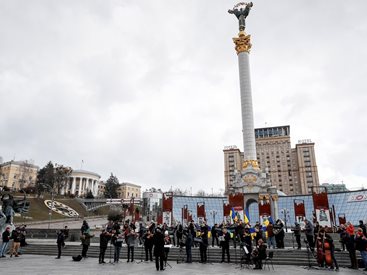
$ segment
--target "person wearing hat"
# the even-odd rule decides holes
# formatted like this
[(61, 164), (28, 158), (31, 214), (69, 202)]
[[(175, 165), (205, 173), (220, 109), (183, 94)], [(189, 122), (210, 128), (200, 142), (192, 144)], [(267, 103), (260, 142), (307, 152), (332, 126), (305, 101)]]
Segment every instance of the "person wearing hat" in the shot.
[(165, 231), (164, 232), (164, 245), (165, 245), (164, 249), (165, 259), (164, 257), (165, 262), (165, 266), (166, 264), (168, 259), (168, 255), (170, 250), (170, 248), (166, 246), (170, 246), (172, 242), (171, 243), (171, 238), (170, 238), (168, 230), (167, 230)]
[(0, 249), (0, 257), (4, 258), (8, 247), (10, 238), (10, 228), (11, 227), (7, 226), (5, 231), (3, 232), (2, 237), (2, 245)]
[(227, 255), (227, 259), (229, 264), (230, 262), (229, 244), (231, 238), (230, 234), (227, 229), (227, 228), (224, 227), (222, 230), (221, 242), (220, 244), (222, 248), (222, 261), (220, 262), (224, 262), (225, 256), (226, 253)]
[(18, 252), (18, 250), (20, 246), (20, 237), (21, 239), (20, 232), (20, 228), (18, 227), (13, 230), (11, 235), (11, 239), (13, 239), (12, 251), (10, 256), (11, 258), (14, 254), (16, 256), (14, 257), (19, 257)]

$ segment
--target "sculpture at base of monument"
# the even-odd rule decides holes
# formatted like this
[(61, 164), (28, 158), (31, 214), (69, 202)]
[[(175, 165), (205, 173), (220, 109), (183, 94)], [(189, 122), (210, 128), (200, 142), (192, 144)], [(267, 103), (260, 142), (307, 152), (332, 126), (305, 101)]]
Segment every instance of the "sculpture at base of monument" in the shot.
[(27, 212), (30, 205), (29, 201), (26, 200), (26, 195), (24, 192), (24, 198), (19, 200), (15, 200), (13, 196), (10, 194), (6, 193), (1, 196), (2, 206), (1, 210), (0, 211), (0, 232), (2, 232), (5, 227), (6, 223), (12, 225), (13, 223), (13, 218), (15, 213), (23, 213)]
[(253, 3), (251, 2), (249, 3), (241, 2), (237, 4), (236, 4), (232, 10), (228, 10), (228, 13), (233, 14), (236, 16), (239, 22), (239, 29), (240, 31), (244, 31), (245, 29), (245, 20), (247, 17), (253, 5)]

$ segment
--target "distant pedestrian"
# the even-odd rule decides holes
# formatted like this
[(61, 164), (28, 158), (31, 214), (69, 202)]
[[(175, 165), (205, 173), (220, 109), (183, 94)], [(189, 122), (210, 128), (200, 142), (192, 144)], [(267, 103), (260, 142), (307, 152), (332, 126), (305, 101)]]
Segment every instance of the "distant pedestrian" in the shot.
[(63, 230), (59, 230), (57, 233), (57, 241), (58, 253), (58, 257), (57, 255), (56, 259), (60, 259), (61, 257), (61, 251), (63, 246), (64, 248), (65, 244), (65, 235)]
[(296, 239), (297, 245), (298, 246), (297, 249), (301, 249), (301, 228), (299, 223), (297, 222), (295, 222), (295, 226), (292, 230)]
[(87, 252), (89, 248), (90, 244), (90, 239), (94, 237), (94, 235), (91, 235), (90, 230), (90, 228), (87, 222), (87, 221), (84, 220), (81, 229), (81, 243), (83, 247), (82, 252), (82, 256), (83, 258), (87, 258)]
[(101, 264), (105, 263), (104, 259), (106, 250), (107, 249), (108, 243), (111, 237), (111, 234), (104, 229), (103, 229), (101, 234), (100, 235), (100, 249), (99, 260), (99, 264)]
[(2, 245), (0, 249), (0, 257), (4, 258), (7, 251), (8, 246), (9, 244), (11, 232), (10, 234), (10, 228), (9, 225), (3, 233), (2, 236)]

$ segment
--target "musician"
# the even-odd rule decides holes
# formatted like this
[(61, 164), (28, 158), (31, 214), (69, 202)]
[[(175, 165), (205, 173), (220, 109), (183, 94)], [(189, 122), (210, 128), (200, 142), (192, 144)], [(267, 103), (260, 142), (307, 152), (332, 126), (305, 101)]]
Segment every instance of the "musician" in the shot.
[(183, 228), (182, 224), (179, 221), (176, 227), (176, 232), (177, 242), (177, 246), (178, 248), (181, 242), (182, 242)]
[(121, 232), (118, 230), (112, 229), (111, 244), (114, 245), (114, 263), (118, 263), (119, 261), (120, 253), (122, 245), (123, 240)]
[(131, 262), (134, 262), (134, 251), (135, 243), (137, 235), (134, 230), (130, 227), (127, 227), (127, 228), (124, 234), (125, 236), (126, 243), (128, 247), (127, 256), (127, 262), (130, 262), (130, 254), (131, 256)]
[(253, 249), (252, 246), (252, 239), (249, 227), (245, 227), (243, 237), (243, 243), (246, 248), (248, 253), (246, 253), (246, 263), (249, 264), (251, 260), (251, 254)]
[[(335, 248), (332, 237), (328, 234), (326, 233), (325, 228), (321, 227), (320, 226), (319, 233), (317, 238), (318, 248), (318, 257), (320, 266), (322, 267), (326, 264), (331, 260), (331, 263), (329, 263), (331, 269), (334, 269), (334, 263), (337, 271), (338, 271), (339, 267), (335, 257)], [(327, 250), (330, 254), (331, 259), (326, 259)]]
[(222, 248), (222, 261), (220, 262), (224, 262), (225, 254), (226, 252), (227, 256), (227, 260), (229, 264), (230, 262), (229, 246), (230, 238), (231, 240), (230, 234), (227, 229), (228, 228), (223, 228), (222, 230), (222, 234), (220, 237), (220, 244)]
[(194, 226), (191, 222), (188, 227), (187, 231), (184, 231), (184, 233), (186, 236), (185, 247), (186, 245), (186, 263), (192, 263), (192, 253), (191, 249), (193, 244), (193, 235), (195, 231)]
[(346, 248), (349, 254), (351, 264), (350, 268), (354, 269), (358, 269), (356, 254), (355, 242), (354, 235), (354, 225), (349, 222), (347, 222), (346, 227), (346, 234), (345, 238)]
[(152, 253), (153, 247), (153, 233), (155, 228), (155, 224), (153, 223), (151, 223), (151, 224), (147, 229), (144, 235), (143, 239), (144, 239), (145, 257), (145, 261), (148, 261), (148, 253), (149, 255), (149, 260), (152, 261), (153, 261)]
[(305, 233), (307, 241), (309, 245), (310, 250), (313, 251), (314, 251), (315, 244), (314, 243), (313, 237), (314, 231), (314, 227), (310, 220), (305, 219)]
[(206, 225), (206, 221), (204, 221), (200, 229), (200, 237), (202, 241), (200, 244), (199, 248), (200, 250), (200, 259), (201, 259), (199, 263), (206, 263), (207, 261), (207, 256), (208, 238), (208, 226)]
[(255, 245), (257, 245), (259, 239), (262, 239), (263, 238), (262, 234), (263, 235), (262, 229), (260, 224), (258, 223), (257, 222), (254, 228), (255, 230), (255, 235), (254, 239), (255, 241)]
[(298, 249), (301, 249), (301, 228), (299, 223), (297, 222), (295, 222), (295, 226), (292, 230), (296, 239), (297, 245), (298, 245)]
[(269, 223), (266, 228), (267, 236), (267, 243), (269, 250), (272, 246), (273, 249), (275, 249), (275, 239), (273, 229), (274, 229), (273, 227), (273, 223), (269, 221)]
[(362, 260), (364, 263), (364, 271), (367, 271), (367, 240), (362, 227), (360, 227), (356, 233), (355, 242), (356, 246), (356, 250), (360, 251), (361, 256)]
[(262, 260), (266, 259), (266, 246), (261, 238), (260, 240), (259, 238), (258, 244), (255, 249), (251, 252), (252, 259), (255, 265), (255, 268), (253, 269), (262, 269)]
[(218, 224), (216, 223), (211, 229), (212, 246), (213, 247), (214, 247), (214, 243), (216, 240), (216, 245), (219, 246), (218, 231)]
[(105, 263), (104, 259), (106, 250), (108, 245), (108, 241), (110, 240), (111, 236), (111, 234), (107, 231), (104, 229), (103, 229), (100, 235), (100, 249), (99, 260), (99, 264), (101, 264)]
[(154, 249), (154, 253), (156, 266), (157, 271), (160, 270), (164, 270), (164, 268), (163, 264), (165, 255), (164, 254), (164, 237), (162, 233), (161, 228), (157, 227), (159, 228), (156, 228), (153, 238)]
[(280, 249), (284, 248), (284, 236), (285, 238), (284, 226), (283, 222), (279, 219), (278, 219), (275, 224), (274, 227), (273, 232), (274, 230), (275, 239), (277, 248), (281, 248)]
[(172, 243), (171, 238), (170, 238), (168, 230), (167, 229), (164, 233), (164, 246), (165, 244), (164, 250), (164, 254), (165, 258), (164, 256), (165, 265), (166, 265), (168, 258), (168, 256), (170, 249), (169, 247), (165, 247), (171, 245)]

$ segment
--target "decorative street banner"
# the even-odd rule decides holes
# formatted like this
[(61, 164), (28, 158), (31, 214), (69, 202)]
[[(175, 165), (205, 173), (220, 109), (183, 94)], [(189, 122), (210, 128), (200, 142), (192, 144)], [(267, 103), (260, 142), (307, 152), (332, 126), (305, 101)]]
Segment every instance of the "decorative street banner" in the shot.
[[(172, 218), (173, 200), (173, 193), (171, 192), (167, 192), (163, 194), (162, 208), (163, 214), (163, 221), (169, 226), (171, 226)], [(168, 220), (169, 222), (169, 223), (167, 222)], [(169, 219), (168, 217), (169, 215)]]
[(366, 201), (367, 199), (367, 194), (359, 193), (351, 195), (350, 195), (347, 200), (347, 203), (352, 202), (357, 202)]
[(163, 213), (163, 223), (166, 223), (168, 227), (171, 227), (171, 215), (172, 217), (171, 213), (173, 212), (165, 211)]
[(135, 221), (139, 221), (140, 219), (140, 212), (138, 208), (136, 208), (135, 213)]
[(243, 193), (237, 193), (235, 194), (229, 194), (228, 200), (231, 207), (242, 207), (243, 210), (244, 206), (244, 197)]
[(268, 217), (271, 216), (272, 213), (271, 212), (270, 195), (268, 194), (259, 194), (259, 199), (258, 203), (259, 211), (259, 217), (264, 217), (264, 216)]
[(230, 216), (231, 206), (229, 202), (224, 202), (223, 205), (223, 216), (226, 217)]
[(129, 215), (133, 216), (135, 212), (134, 198), (131, 198), (130, 203), (129, 211)]
[(322, 186), (316, 186), (312, 188), (312, 192), (314, 207), (316, 219), (319, 223), (319, 225), (324, 227), (326, 226), (330, 228), (332, 226), (331, 219), (329, 204), (328, 199), (327, 191), (326, 187)]
[(295, 221), (300, 224), (301, 228), (303, 229), (305, 225), (305, 221), (304, 223), (306, 216), (304, 200), (299, 199), (295, 199), (294, 201), (294, 205)]
[(344, 213), (338, 215), (339, 225), (342, 225), (346, 224), (346, 217)]
[(188, 219), (187, 217), (188, 222), (191, 222), (193, 220), (192, 211), (187, 210), (189, 211), (187, 211), (187, 215)]
[(201, 221), (202, 224), (203, 220), (205, 220), (206, 219), (205, 204), (204, 202), (198, 202), (197, 205), (197, 217), (199, 225)]
[(188, 207), (189, 206), (185, 205), (184, 206), (182, 209), (182, 222), (183, 224), (187, 224), (188, 220)]

